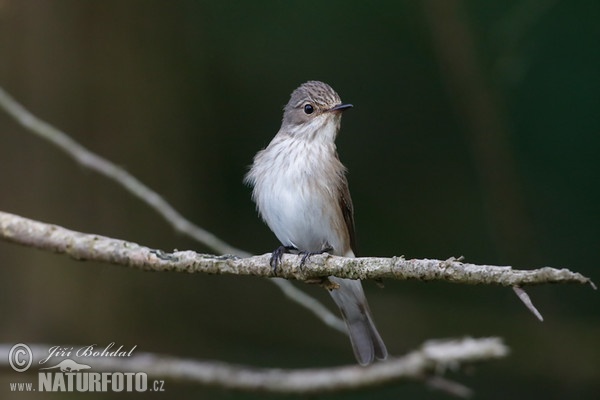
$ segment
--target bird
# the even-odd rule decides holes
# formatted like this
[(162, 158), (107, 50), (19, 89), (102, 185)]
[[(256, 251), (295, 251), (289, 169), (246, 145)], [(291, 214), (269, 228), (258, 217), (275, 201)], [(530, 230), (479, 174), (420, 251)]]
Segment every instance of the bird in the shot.
[[(336, 91), (326, 83), (319, 81), (307, 81), (294, 90), (284, 108), (281, 127), (268, 146), (257, 153), (244, 179), (245, 183), (252, 187), (252, 198), (261, 217), (282, 244), (272, 254), (270, 262), (275, 271), (284, 252), (292, 252), (303, 255), (301, 266), (314, 254), (327, 252), (336, 256), (355, 257), (357, 253), (353, 206), (348, 186), (345, 167), (339, 159), (335, 142), (340, 129), (342, 113), (354, 106), (342, 102)], [(338, 307), (346, 324), (354, 354), (358, 363), (363, 366), (370, 364), (376, 359), (385, 360), (388, 354), (386, 347), (376, 327), (360, 280), (344, 279), (330, 276), (329, 280), (334, 284), (328, 286), (329, 293)]]

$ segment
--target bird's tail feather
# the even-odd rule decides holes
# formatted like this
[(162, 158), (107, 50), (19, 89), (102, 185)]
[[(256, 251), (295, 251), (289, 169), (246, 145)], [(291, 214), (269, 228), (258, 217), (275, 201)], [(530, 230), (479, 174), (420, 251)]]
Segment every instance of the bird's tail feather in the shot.
[(387, 357), (387, 349), (374, 324), (368, 304), (360, 280), (343, 279), (334, 277), (328, 278), (340, 287), (329, 291), (331, 296), (339, 308), (346, 323), (349, 333), (352, 345), (357, 361), (362, 365), (367, 365), (373, 362), (375, 358), (382, 360)]

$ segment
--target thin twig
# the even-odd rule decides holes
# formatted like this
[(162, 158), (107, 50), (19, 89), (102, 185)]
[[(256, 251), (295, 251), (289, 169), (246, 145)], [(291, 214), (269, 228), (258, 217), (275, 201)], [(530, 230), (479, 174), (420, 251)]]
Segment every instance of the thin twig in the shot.
[(271, 281), (279, 287), (284, 294), (315, 314), (326, 325), (342, 333), (347, 335), (348, 331), (346, 325), (343, 320), (336, 316), (321, 303), (311, 296), (300, 290), (287, 280), (278, 278), (271, 279)]
[[(521, 287), (517, 286), (513, 286), (514, 291), (518, 297), (531, 312), (535, 315), (538, 320), (543, 322), (543, 317), (541, 314), (533, 304), (529, 296)], [(595, 288), (594, 284), (590, 281), (591, 285)]]

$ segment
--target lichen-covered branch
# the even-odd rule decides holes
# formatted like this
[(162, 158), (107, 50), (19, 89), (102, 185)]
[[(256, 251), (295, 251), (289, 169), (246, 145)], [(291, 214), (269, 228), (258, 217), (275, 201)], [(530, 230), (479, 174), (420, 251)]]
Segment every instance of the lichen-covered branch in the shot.
[[(133, 353), (131, 357), (125, 358), (118, 357), (110, 358), (78, 357), (77, 362), (89, 364), (92, 371), (144, 372), (152, 379), (164, 379), (166, 385), (175, 380), (246, 391), (254, 391), (303, 394), (339, 391), (376, 386), (392, 382), (411, 381), (427, 381), (432, 377), (438, 377), (448, 368), (456, 368), (464, 364), (502, 358), (508, 354), (508, 349), (499, 338), (464, 338), (455, 340), (429, 341), (423, 344), (420, 349), (413, 351), (402, 357), (394, 358), (365, 367), (356, 365), (326, 368), (293, 370), (257, 368), (212, 361), (203, 361), (164, 356), (147, 353)], [(40, 360), (47, 356), (50, 345), (36, 344), (28, 344), (33, 354), (32, 371), (36, 371)], [(10, 344), (0, 344), (0, 367), (9, 368), (9, 360)], [(437, 387), (451, 392), (456, 385)], [(61, 359), (53, 357), (53, 362), (57, 363)]]
[(193, 251), (178, 251), (170, 253), (142, 246), (134, 243), (93, 234), (77, 232), (55, 225), (47, 224), (0, 211), (0, 239), (35, 248), (68, 255), (74, 259), (105, 262), (145, 270), (216, 274), (247, 275), (266, 277), (276, 277), (308, 281), (330, 276), (354, 279), (440, 280), (466, 284), (491, 284), (515, 287), (553, 283), (574, 283), (594, 285), (589, 278), (567, 269), (557, 269), (548, 267), (532, 270), (516, 270), (506, 266), (475, 265), (452, 259), (446, 260), (367, 257), (363, 258), (348, 258), (326, 255), (314, 255), (305, 268), (300, 268), (300, 256), (286, 255), (275, 273), (269, 264), (270, 254), (245, 258), (229, 255), (220, 256), (197, 253)]

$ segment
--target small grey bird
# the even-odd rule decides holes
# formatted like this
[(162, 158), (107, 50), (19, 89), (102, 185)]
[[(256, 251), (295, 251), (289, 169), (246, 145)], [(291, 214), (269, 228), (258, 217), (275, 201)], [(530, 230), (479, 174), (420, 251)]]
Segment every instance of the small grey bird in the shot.
[[(304, 255), (303, 262), (312, 254), (327, 252), (340, 256), (354, 257), (356, 253), (353, 207), (345, 174), (347, 170), (338, 158), (335, 142), (340, 126), (342, 111), (352, 108), (352, 104), (343, 104), (338, 94), (327, 84), (317, 81), (309, 81), (294, 90), (288, 103), (285, 107), (281, 128), (267, 147), (256, 154), (252, 167), (245, 177), (245, 182), (253, 187), (252, 197), (262, 218), (283, 245), (272, 253), (271, 264), (275, 270), (284, 252), (293, 251)], [(387, 350), (376, 328), (360, 281), (329, 277), (339, 288), (329, 290), (347, 325), (354, 353), (359, 364), (364, 365), (372, 363), (375, 358), (383, 360), (387, 357)]]

